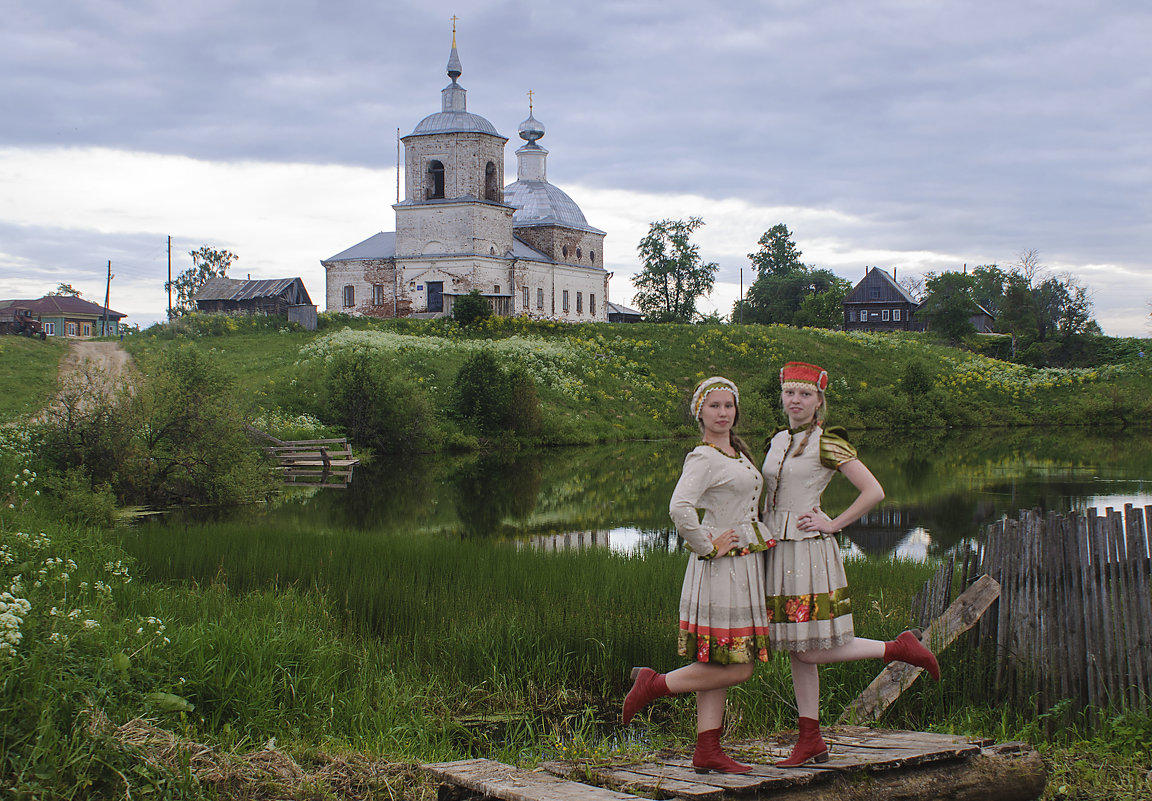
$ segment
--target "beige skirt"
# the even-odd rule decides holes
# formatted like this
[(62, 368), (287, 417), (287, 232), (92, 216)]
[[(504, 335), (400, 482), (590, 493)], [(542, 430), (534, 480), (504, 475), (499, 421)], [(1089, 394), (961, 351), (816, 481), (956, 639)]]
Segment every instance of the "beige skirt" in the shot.
[(833, 536), (826, 535), (806, 539), (780, 541), (765, 554), (766, 578), (770, 591), (766, 598), (766, 610), (769, 618), (772, 647), (776, 650), (797, 652), (826, 649), (847, 643), (854, 639), (854, 627), (843, 562), (837, 541)]
[(722, 664), (744, 664), (768, 660), (770, 647), (769, 624), (765, 603), (764, 560), (758, 552), (745, 555), (716, 557), (710, 560), (702, 560), (693, 555), (689, 560), (680, 597), (678, 650), (680, 655), (702, 662)]

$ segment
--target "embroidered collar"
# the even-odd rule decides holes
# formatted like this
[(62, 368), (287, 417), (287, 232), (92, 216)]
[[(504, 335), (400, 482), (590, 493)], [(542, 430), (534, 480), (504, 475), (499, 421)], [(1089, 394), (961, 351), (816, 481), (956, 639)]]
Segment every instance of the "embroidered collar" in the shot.
[(736, 455), (729, 454), (717, 445), (701, 440), (700, 445), (706, 446), (714, 449), (726, 457), (732, 459), (738, 460), (742, 458), (742, 453), (738, 449)]

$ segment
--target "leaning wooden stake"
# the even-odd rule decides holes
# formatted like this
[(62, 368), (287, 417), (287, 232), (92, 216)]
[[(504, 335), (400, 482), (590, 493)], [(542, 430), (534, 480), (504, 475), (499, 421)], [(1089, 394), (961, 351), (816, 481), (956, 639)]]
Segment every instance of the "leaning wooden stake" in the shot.
[[(962, 634), (973, 626), (999, 596), (1000, 584), (985, 573), (956, 599), (941, 616), (934, 620), (920, 639), (938, 654)], [(923, 669), (899, 662), (891, 662), (841, 715), (838, 723), (859, 723), (877, 719), (917, 677)]]

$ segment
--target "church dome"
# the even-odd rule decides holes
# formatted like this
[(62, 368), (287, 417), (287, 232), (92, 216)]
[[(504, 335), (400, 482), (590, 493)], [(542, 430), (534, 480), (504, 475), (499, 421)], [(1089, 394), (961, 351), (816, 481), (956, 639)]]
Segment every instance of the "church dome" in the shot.
[(413, 131), (412, 135), (418, 135), (440, 133), (476, 132), (499, 136), (498, 132), (491, 122), (479, 115), (465, 111), (440, 111), (432, 114), (424, 118)]
[(528, 225), (556, 225), (587, 230), (592, 230), (579, 206), (562, 190), (546, 181), (532, 180), (518, 180), (505, 188), (504, 194), (505, 204), (515, 207), (513, 218), (514, 227)]

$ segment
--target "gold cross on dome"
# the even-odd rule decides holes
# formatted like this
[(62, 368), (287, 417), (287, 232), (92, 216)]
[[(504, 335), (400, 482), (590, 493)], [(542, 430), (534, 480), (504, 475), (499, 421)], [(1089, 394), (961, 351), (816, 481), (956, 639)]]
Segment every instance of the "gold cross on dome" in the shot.
[(533, 99), (534, 93), (531, 89), (526, 93), (529, 99), (530, 107), (530, 116), (532, 115), (533, 107)]

